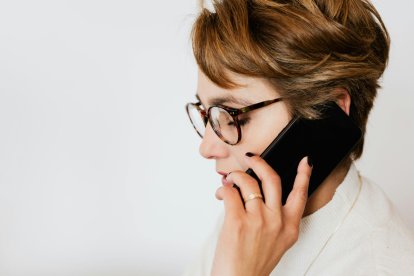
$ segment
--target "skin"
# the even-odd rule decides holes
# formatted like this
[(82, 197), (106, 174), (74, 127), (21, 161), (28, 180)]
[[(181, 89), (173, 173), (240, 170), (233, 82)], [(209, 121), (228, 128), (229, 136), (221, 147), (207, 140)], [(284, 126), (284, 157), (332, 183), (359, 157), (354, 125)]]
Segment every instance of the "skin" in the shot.
[[(286, 251), (297, 241), (299, 230), (300, 219), (314, 212), (322, 207), (332, 199), (336, 189), (344, 179), (351, 163), (349, 159), (340, 164), (326, 179), (311, 196), (307, 199), (307, 189), (312, 169), (308, 164), (306, 156), (300, 163), (294, 186), (285, 205), (281, 206), (281, 186), (280, 179), (276, 172), (259, 156), (263, 151), (288, 123), (291, 118), (286, 103), (282, 101), (247, 113), (245, 117), (250, 119), (242, 128), (242, 140), (237, 144), (232, 146), (225, 143), (216, 135), (208, 123), (198, 151), (204, 158), (216, 160), (216, 172), (232, 173), (227, 176), (225, 184), (216, 190), (216, 198), (224, 201), (225, 213), (224, 222), (219, 237), (212, 269), (212, 275), (269, 275)], [(229, 73), (234, 80), (243, 87), (230, 90), (222, 88), (213, 83), (199, 69), (198, 74), (197, 93), (205, 110), (209, 107), (212, 99), (231, 94), (235, 97), (255, 103), (280, 97), (279, 93), (264, 79), (247, 77)], [(237, 183), (244, 198), (251, 193), (260, 193), (256, 180), (244, 172), (251, 167), (262, 181), (264, 196), (268, 199), (265, 204), (261, 199), (256, 199), (246, 202), (246, 208), (244, 208), (237, 190), (232, 187), (233, 183)], [(334, 91), (337, 95), (337, 103), (348, 115), (351, 101), (349, 94), (345, 89), (338, 88)], [(240, 104), (229, 102), (223, 102), (228, 106), (238, 108), (245, 106)], [(245, 152), (256, 154), (252, 157), (246, 157)]]

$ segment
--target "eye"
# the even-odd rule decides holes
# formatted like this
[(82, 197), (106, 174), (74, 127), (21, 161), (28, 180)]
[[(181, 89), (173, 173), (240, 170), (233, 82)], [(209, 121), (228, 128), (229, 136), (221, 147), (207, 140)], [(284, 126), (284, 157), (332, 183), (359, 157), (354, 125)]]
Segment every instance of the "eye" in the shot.
[(239, 125), (242, 126), (246, 125), (250, 120), (250, 118), (243, 118), (245, 119), (240, 119), (239, 121)]
[[(243, 126), (247, 124), (250, 120), (250, 118), (242, 118), (244, 119), (239, 119), (238, 121), (240, 126)], [(233, 122), (229, 122), (228, 124), (229, 126), (233, 126), (234, 124)]]

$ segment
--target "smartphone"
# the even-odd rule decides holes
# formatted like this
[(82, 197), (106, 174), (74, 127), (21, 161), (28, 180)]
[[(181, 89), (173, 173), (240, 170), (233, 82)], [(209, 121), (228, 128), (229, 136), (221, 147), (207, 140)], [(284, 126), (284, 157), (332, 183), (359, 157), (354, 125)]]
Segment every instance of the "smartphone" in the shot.
[[(301, 159), (306, 156), (310, 156), (313, 164), (313, 168), (308, 190), (308, 196), (310, 196), (324, 180), (336, 167), (345, 157), (347, 157), (361, 138), (362, 132), (342, 109), (334, 102), (330, 102), (318, 108), (321, 114), (321, 119), (310, 119), (299, 117), (293, 118), (289, 123), (263, 152), (260, 156), (280, 175), (282, 186), (282, 204), (285, 204), (288, 196), (292, 189), (297, 172), (297, 168)], [(260, 181), (252, 169), (249, 169), (245, 172), (255, 178), (258, 181), (263, 197), (263, 193)]]

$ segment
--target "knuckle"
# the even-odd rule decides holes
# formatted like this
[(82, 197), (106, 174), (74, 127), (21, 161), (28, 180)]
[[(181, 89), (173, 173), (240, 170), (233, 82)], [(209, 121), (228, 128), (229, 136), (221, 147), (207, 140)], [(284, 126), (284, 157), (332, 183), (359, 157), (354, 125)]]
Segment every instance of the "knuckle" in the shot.
[(237, 192), (234, 188), (227, 186), (223, 186), (219, 188), (218, 188), (216, 192), (216, 196), (217, 198), (221, 197), (224, 200), (229, 200), (233, 198)]
[(251, 186), (249, 187), (254, 187), (258, 185), (258, 182), (254, 179), (251, 177), (246, 176), (246, 185)]
[(232, 171), (230, 175), (230, 176), (235, 177), (240, 177), (241, 174), (242, 176), (243, 172), (244, 171), (238, 170), (234, 170), (236, 171)]
[(239, 213), (235, 212), (226, 212), (225, 215), (225, 219), (226, 223), (232, 225), (230, 226), (235, 227), (237, 228), (241, 223), (242, 225), (242, 217)]
[(259, 156), (257, 155), (250, 157), (250, 163), (253, 168), (261, 166), (262, 162), (266, 162)]
[(308, 190), (307, 187), (303, 186), (298, 186), (294, 188), (294, 195), (297, 199), (302, 201), (306, 201), (307, 199), (308, 193), (307, 195)]
[(288, 245), (293, 245), (298, 240), (299, 236), (299, 231), (298, 227), (297, 227), (293, 225), (287, 225), (285, 229), (285, 233), (287, 238), (286, 239)]
[(269, 181), (272, 183), (279, 183), (280, 181), (280, 177), (275, 173), (270, 173), (269, 176)]
[(297, 177), (296, 181), (299, 183), (306, 183), (308, 179), (306, 175), (302, 173), (298, 173), (300, 174), (297, 174), (296, 179)]
[(226, 177), (229, 178), (230, 177), (234, 177), (238, 174), (239, 170), (234, 170), (230, 172), (229, 172)]
[(256, 218), (252, 220), (252, 226), (254, 230), (258, 230), (263, 229), (264, 225), (265, 227), (265, 222), (262, 216), (256, 216)]
[(282, 220), (280, 216), (273, 216), (269, 218), (269, 231), (273, 233), (278, 233), (282, 232), (283, 229), (283, 225)]
[(282, 227), (280, 223), (273, 222), (269, 224), (268, 228), (269, 234), (274, 234), (278, 235), (281, 232), (282, 228)]
[(243, 172), (238, 170), (236, 171), (232, 171), (231, 174), (226, 177), (226, 180), (233, 182), (240, 182), (240, 178), (242, 177)]
[(272, 224), (274, 229), (278, 231), (278, 232), (282, 230), (283, 226), (282, 220), (280, 216), (276, 216), (278, 217), (272, 218)]
[(240, 216), (232, 215), (233, 216), (229, 216), (225, 219), (224, 226), (225, 228), (229, 230), (233, 237), (242, 237), (245, 232), (245, 224)]
[(247, 187), (249, 190), (253, 188), (254, 191), (258, 185), (258, 182), (253, 178), (247, 174), (243, 172), (243, 174), (241, 175), (234, 181), (238, 187), (246, 189)]

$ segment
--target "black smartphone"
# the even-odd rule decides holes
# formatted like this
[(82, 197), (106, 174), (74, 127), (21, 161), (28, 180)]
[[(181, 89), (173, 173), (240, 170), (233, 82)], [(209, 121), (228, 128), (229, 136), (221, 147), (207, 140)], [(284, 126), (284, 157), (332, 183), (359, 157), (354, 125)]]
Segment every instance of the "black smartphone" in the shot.
[[(310, 119), (298, 117), (292, 119), (289, 123), (263, 152), (261, 156), (280, 176), (282, 184), (282, 204), (285, 204), (288, 196), (292, 189), (297, 172), (297, 168), (301, 159), (306, 156), (310, 156), (313, 164), (313, 168), (308, 190), (309, 197), (324, 180), (346, 156), (350, 153), (361, 138), (362, 132), (353, 122), (345, 112), (334, 102), (330, 102), (318, 108), (321, 114), (321, 119)], [(246, 172), (258, 181), (263, 196), (263, 193), (260, 181), (252, 169), (249, 168)]]

